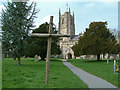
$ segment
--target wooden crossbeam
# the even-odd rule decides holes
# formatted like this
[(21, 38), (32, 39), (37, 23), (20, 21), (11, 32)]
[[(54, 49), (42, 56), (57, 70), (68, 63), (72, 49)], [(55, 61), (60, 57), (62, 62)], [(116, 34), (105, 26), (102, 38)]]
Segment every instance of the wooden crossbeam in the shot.
[(31, 34), (31, 36), (44, 37), (70, 37), (70, 35), (64, 34), (44, 34), (35, 33)]
[(47, 34), (33, 33), (29, 36), (43, 37), (48, 37), (48, 42), (47, 49), (47, 53), (46, 66), (46, 84), (48, 84), (49, 78), (49, 65), (51, 53), (51, 46), (52, 42), (51, 44), (52, 38), (53, 37), (70, 37), (70, 35), (64, 34), (52, 34), (53, 24), (53, 16), (50, 16), (50, 20), (49, 29), (49, 33)]

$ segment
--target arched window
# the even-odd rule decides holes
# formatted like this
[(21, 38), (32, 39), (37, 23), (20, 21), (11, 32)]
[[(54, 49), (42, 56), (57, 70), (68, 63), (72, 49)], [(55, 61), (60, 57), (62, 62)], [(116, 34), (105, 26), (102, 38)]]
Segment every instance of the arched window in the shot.
[(64, 24), (64, 19), (62, 19), (62, 24)]

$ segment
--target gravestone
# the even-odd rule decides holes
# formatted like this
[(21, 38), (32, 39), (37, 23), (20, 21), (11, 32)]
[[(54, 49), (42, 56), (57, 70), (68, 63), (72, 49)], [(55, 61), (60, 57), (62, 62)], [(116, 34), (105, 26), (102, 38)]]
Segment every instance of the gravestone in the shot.
[(38, 60), (41, 60), (41, 58), (42, 57), (38, 56)]
[(107, 60), (107, 64), (109, 64), (109, 60), (110, 56), (108, 53)]
[(39, 61), (38, 60), (38, 56), (36, 54), (35, 56), (35, 62)]
[(116, 70), (115, 72), (116, 68), (116, 60), (114, 60), (114, 73), (116, 73)]
[(109, 59), (107, 59), (107, 64), (109, 64)]

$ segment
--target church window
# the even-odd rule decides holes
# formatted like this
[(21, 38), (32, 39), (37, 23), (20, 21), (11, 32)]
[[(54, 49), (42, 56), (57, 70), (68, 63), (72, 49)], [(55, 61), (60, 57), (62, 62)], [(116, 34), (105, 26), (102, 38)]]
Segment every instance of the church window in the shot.
[(64, 24), (64, 19), (62, 19), (62, 24)]

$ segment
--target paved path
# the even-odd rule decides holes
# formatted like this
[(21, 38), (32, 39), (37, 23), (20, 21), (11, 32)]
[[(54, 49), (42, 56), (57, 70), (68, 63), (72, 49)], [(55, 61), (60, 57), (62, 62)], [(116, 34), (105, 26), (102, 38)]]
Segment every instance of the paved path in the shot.
[(83, 81), (87, 84), (89, 88), (117, 88), (117, 87), (102, 79), (89, 73), (88, 73), (85, 71), (73, 65), (65, 60), (63, 60), (63, 64), (66, 66), (74, 73)]

